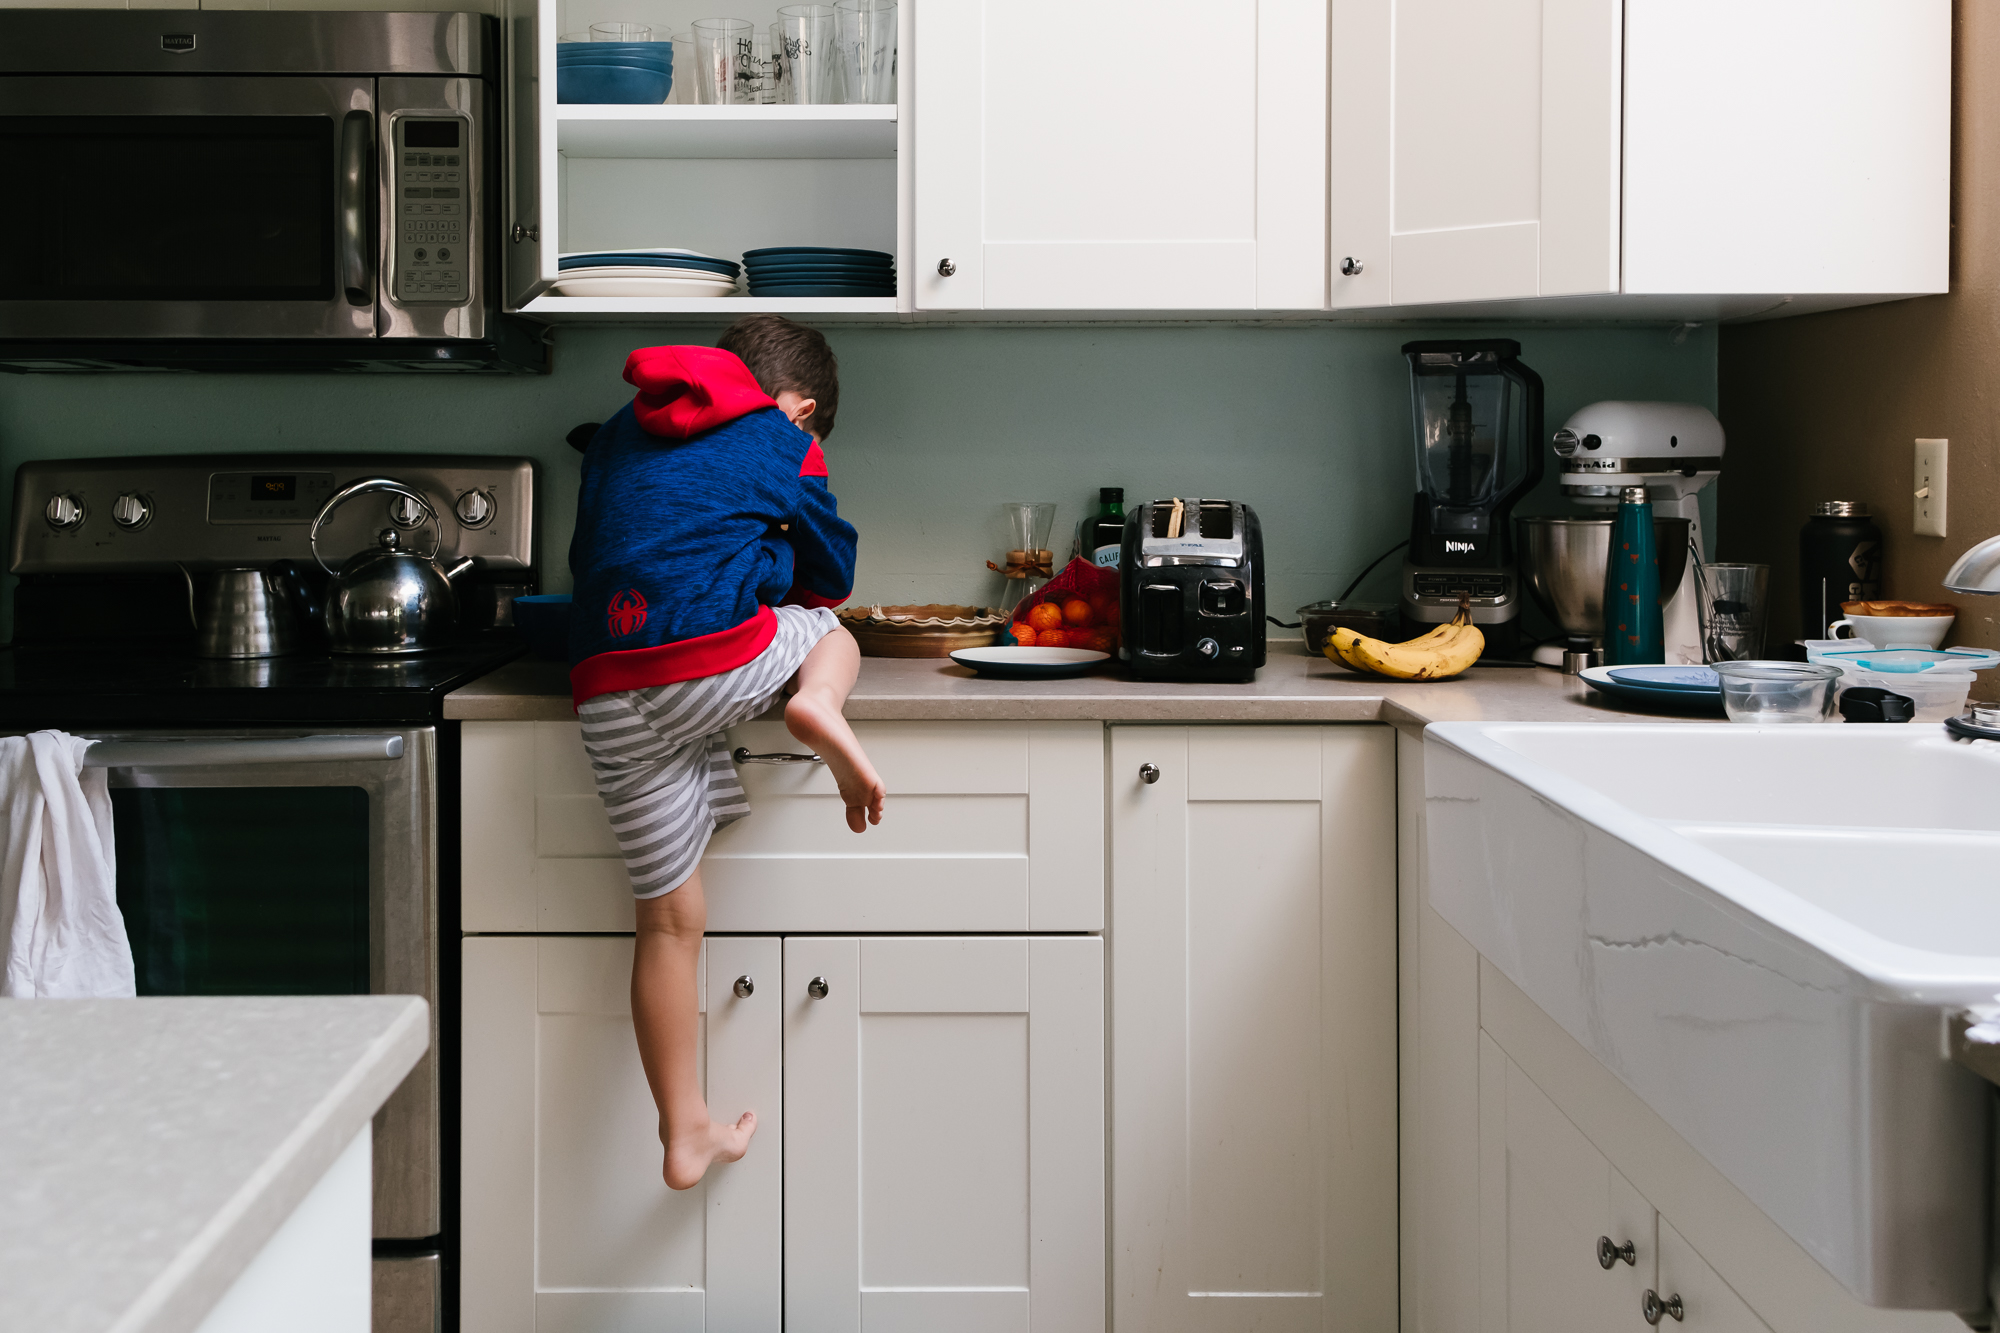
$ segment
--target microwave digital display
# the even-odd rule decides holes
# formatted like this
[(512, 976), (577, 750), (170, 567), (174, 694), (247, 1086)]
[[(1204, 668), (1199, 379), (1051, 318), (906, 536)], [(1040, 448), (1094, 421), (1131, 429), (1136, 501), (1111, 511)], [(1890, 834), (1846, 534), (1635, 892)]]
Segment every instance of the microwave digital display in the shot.
[(425, 120), (411, 119), (404, 122), (404, 141), (406, 147), (428, 149), (460, 147), (460, 122), (456, 120)]

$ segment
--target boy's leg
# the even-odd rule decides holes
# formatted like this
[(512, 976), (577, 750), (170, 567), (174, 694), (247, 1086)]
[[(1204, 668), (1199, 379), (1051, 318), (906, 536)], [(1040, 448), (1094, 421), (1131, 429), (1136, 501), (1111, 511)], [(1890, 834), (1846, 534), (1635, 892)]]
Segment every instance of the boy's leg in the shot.
[(886, 789), (841, 712), (857, 677), (860, 653), (852, 635), (842, 626), (824, 635), (803, 661), (793, 680), (794, 692), (786, 704), (785, 719), (790, 734), (811, 747), (826, 761), (846, 806), (847, 823), (854, 832), (864, 832), (867, 824), (880, 824)]
[(742, 1157), (756, 1128), (756, 1114), (746, 1111), (734, 1125), (718, 1125), (711, 1120), (697, 1073), (697, 971), (706, 915), (699, 870), (669, 894), (635, 900), (637, 923), (630, 1004), (641, 1058), (654, 1099), (661, 1112), (660, 1135), (666, 1150), (663, 1174), (669, 1186), (679, 1191), (697, 1185), (713, 1161), (732, 1162)]

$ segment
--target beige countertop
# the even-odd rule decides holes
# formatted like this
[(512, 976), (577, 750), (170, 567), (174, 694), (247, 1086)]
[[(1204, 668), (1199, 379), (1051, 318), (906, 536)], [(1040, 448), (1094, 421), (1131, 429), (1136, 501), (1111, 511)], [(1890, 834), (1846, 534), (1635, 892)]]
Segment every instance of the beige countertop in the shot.
[[(1721, 716), (1633, 712), (1574, 695), (1585, 688), (1548, 668), (1476, 668), (1459, 678), (1436, 682), (1397, 682), (1360, 676), (1323, 658), (1309, 657), (1295, 640), (1272, 640), (1267, 664), (1251, 684), (1140, 683), (1115, 670), (1074, 678), (1036, 682), (984, 679), (946, 659), (866, 658), (846, 711), (851, 720), (1054, 720), (1264, 722), (1380, 721), (1418, 725), (1447, 720), (1582, 721), (1722, 720)], [(522, 658), (446, 696), (445, 717), (457, 720), (570, 720), (574, 717), (565, 664)]]

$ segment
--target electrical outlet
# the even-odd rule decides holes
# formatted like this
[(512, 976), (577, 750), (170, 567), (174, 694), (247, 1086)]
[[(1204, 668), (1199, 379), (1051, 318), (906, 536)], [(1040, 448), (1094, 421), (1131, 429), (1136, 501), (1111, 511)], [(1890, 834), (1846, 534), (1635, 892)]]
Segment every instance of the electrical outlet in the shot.
[(1946, 533), (1947, 466), (1948, 441), (1944, 439), (1920, 439), (1915, 439), (1914, 504), (1913, 530), (1916, 535), (1944, 537)]

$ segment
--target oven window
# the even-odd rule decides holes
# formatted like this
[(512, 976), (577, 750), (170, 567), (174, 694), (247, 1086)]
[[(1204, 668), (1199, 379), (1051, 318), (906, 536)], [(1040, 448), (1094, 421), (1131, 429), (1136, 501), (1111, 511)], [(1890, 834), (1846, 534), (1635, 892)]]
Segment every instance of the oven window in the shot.
[(117, 858), (117, 895), (134, 955), (139, 995), (367, 994), (369, 987), (369, 802), (365, 789), (349, 787), (226, 788), (115, 788), (111, 791)]
[(334, 121), (326, 116), (0, 116), (0, 179), (8, 182), (9, 207), (0, 210), (0, 299), (203, 301), (230, 300), (332, 300), (334, 293)]

